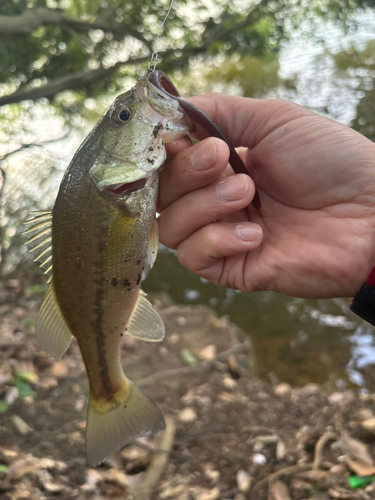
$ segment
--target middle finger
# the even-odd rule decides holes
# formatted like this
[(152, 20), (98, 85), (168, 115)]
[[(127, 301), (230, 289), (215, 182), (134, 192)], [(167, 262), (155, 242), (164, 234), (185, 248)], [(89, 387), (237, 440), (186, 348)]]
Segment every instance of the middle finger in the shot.
[(163, 212), (158, 219), (160, 242), (170, 248), (176, 248), (184, 240), (197, 230), (204, 226), (231, 214), (235, 214), (250, 204), (255, 194), (255, 187), (253, 181), (245, 174), (238, 174), (226, 177), (222, 180), (191, 192), (180, 198)]

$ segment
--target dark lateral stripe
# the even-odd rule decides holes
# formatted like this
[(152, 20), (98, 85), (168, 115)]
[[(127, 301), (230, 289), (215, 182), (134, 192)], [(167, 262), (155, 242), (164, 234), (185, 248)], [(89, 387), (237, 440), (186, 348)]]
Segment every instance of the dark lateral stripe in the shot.
[(93, 327), (95, 334), (95, 339), (100, 376), (104, 391), (109, 396), (115, 394), (110, 380), (108, 367), (105, 350), (105, 336), (103, 332), (103, 304), (105, 279), (104, 275), (106, 246), (103, 242), (103, 233), (101, 228), (101, 224), (98, 224), (98, 230), (96, 235), (98, 239), (97, 251), (98, 253), (98, 258), (95, 264), (95, 273), (96, 277), (95, 282), (96, 286), (95, 301), (95, 306), (96, 318), (93, 323)]

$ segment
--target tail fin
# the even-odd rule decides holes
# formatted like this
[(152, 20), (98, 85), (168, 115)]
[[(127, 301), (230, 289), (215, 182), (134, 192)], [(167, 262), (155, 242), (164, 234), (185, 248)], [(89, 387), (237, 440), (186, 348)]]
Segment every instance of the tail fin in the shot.
[(125, 400), (119, 402), (117, 406), (109, 408), (107, 411), (98, 411), (98, 405), (91, 395), (88, 410), (86, 437), (87, 456), (89, 466), (95, 466), (123, 447), (129, 442), (138, 437), (147, 435), (153, 432), (157, 432), (165, 429), (165, 424), (163, 416), (160, 410), (153, 401), (146, 397), (131, 381), (127, 381), (130, 387)]

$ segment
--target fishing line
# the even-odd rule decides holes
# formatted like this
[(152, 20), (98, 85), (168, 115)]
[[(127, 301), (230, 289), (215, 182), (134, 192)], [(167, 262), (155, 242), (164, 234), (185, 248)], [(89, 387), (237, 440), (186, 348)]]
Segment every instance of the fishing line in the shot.
[(159, 40), (165, 24), (169, 16), (175, 0), (171, 0), (171, 2), (168, 11), (158, 32), (154, 46), (155, 48), (149, 60), (148, 69), (148, 71), (154, 71), (156, 67), (156, 66), (160, 61), (158, 57), (158, 48)]

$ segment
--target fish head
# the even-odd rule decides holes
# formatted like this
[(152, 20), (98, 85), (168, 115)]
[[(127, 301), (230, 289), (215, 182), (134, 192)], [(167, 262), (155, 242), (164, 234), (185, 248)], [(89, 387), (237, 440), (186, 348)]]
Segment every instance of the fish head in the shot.
[(185, 135), (193, 130), (192, 122), (178, 108), (177, 100), (170, 98), (151, 84), (146, 78), (140, 78), (135, 86), (129, 91), (117, 97), (97, 126), (100, 131), (100, 143), (94, 163), (91, 168), (89, 174), (99, 191), (110, 190), (119, 195), (125, 196), (143, 187), (148, 179), (163, 165), (166, 158), (166, 152), (164, 144)]

